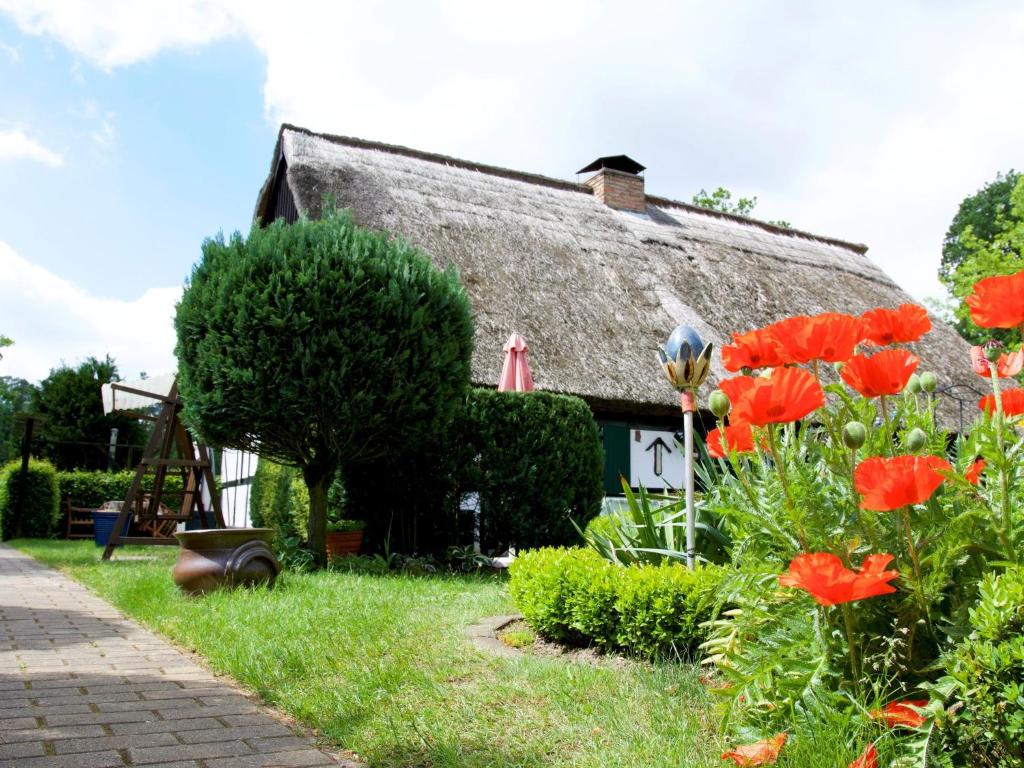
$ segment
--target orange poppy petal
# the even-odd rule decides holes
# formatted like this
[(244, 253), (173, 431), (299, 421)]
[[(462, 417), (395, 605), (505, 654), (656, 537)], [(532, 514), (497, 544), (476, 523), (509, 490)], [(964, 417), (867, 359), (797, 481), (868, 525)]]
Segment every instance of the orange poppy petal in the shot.
[(983, 470), (984, 470), (987, 462), (983, 459), (976, 459), (965, 472), (965, 479), (972, 484), (977, 485), (979, 484)]
[(725, 443), (723, 446), (723, 433), (721, 428), (716, 428), (707, 434), (706, 444), (709, 456), (713, 458), (725, 458), (730, 452), (747, 453), (754, 451), (753, 433), (749, 424), (740, 423), (724, 427), (724, 439)]
[[(1011, 378), (1017, 376), (1024, 367), (1024, 349), (1000, 355), (995, 365), (997, 378)], [(980, 346), (972, 346), (970, 352), (972, 367), (975, 373), (986, 378), (991, 378), (991, 366), (984, 354), (984, 348)]]
[(951, 465), (940, 457), (908, 455), (892, 457), (871, 457), (859, 463), (854, 472), (854, 485), (861, 498), (860, 509), (874, 511), (888, 511), (926, 501), (942, 483), (945, 477), (940, 473), (953, 471)]
[(878, 308), (868, 311), (861, 316), (864, 326), (864, 340), (882, 346), (898, 343), (907, 343), (916, 341), (931, 330), (932, 325), (926, 309), (918, 305), (906, 303), (896, 309)]
[(735, 424), (741, 422), (762, 427), (771, 423), (785, 423), (800, 420), (825, 404), (824, 390), (811, 372), (796, 368), (780, 368), (773, 371), (770, 377), (756, 377), (734, 401), (730, 417)]
[(831, 553), (802, 553), (792, 560), (787, 572), (779, 576), (779, 585), (806, 590), (821, 605), (826, 607), (891, 593), (896, 590), (888, 582), (899, 577), (899, 571), (884, 569), (893, 560), (893, 555), (871, 555), (866, 558), (857, 572), (846, 568), (839, 557)]
[[(1004, 415), (1008, 417), (1016, 416), (1024, 414), (1024, 389), (1018, 388), (1002, 391), (1001, 398)], [(987, 395), (979, 400), (979, 408), (991, 416), (995, 411), (995, 400), (994, 395)]]
[(777, 367), (791, 361), (784, 359), (782, 349), (768, 332), (758, 329), (742, 334), (733, 333), (733, 343), (722, 347), (722, 359), (724, 367), (729, 371), (734, 372), (744, 368), (756, 369), (766, 367)]
[(848, 768), (878, 768), (877, 753), (874, 743), (870, 743), (856, 760), (849, 764)]
[(889, 727), (904, 726), (911, 728), (918, 728), (927, 721), (917, 710), (923, 708), (928, 704), (928, 700), (904, 700), (890, 703), (883, 708), (872, 710), (869, 714), (873, 719), (884, 721)]
[(863, 396), (869, 398), (900, 394), (921, 361), (917, 356), (903, 349), (888, 349), (873, 355), (854, 355), (843, 368), (840, 374), (844, 381)]
[(773, 324), (766, 329), (778, 342), (792, 362), (805, 363), (817, 360), (828, 362), (844, 362), (850, 358), (863, 335), (863, 323), (859, 318), (840, 313), (823, 313), (815, 316), (795, 316)]
[(722, 754), (722, 760), (732, 760), (737, 766), (750, 766), (775, 764), (787, 739), (787, 733), (781, 733), (771, 738), (747, 745), (739, 746)]
[(1014, 328), (1024, 325), (1024, 271), (1015, 274), (985, 278), (974, 285), (972, 293), (964, 300), (970, 310), (971, 319), (977, 326), (985, 328)]

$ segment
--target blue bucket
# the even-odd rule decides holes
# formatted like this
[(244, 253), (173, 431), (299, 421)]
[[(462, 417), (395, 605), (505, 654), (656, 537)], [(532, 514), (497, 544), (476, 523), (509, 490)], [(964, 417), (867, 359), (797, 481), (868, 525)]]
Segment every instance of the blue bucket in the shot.
[[(96, 545), (105, 547), (108, 543), (114, 529), (119, 513), (118, 511), (104, 511), (94, 510), (92, 513), (94, 525), (94, 540)], [(126, 536), (128, 532), (131, 520), (131, 516), (129, 516), (124, 525), (121, 534), (122, 537)]]

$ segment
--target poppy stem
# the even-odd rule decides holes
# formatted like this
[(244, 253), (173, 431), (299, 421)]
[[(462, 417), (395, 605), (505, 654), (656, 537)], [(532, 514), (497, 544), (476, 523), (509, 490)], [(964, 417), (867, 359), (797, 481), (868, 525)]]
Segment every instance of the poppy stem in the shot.
[(914, 573), (915, 590), (919, 605), (923, 613), (930, 632), (935, 636), (930, 617), (930, 610), (925, 599), (923, 588), (919, 555), (913, 537), (910, 516), (910, 507), (907, 505), (902, 507), (902, 513), (907, 541), (908, 550)]
[(770, 423), (767, 425), (769, 441), (769, 446), (773, 461), (780, 479), (790, 516), (794, 522), (802, 548), (806, 549), (807, 544), (802, 524), (796, 519), (795, 508), (784, 466), (780, 459), (780, 452), (778, 447), (774, 424)]
[(735, 452), (729, 449), (725, 424), (723, 419), (718, 419), (718, 425), (720, 432), (723, 451), (733, 469), (734, 474), (743, 488), (745, 493), (755, 510), (760, 511), (760, 506), (746, 476), (746, 474), (739, 465), (739, 459)]
[(859, 694), (862, 674), (859, 655), (857, 648), (857, 634), (855, 628), (855, 623), (849, 603), (844, 603), (839, 606), (843, 616), (852, 672), (854, 680), (855, 689)]
[(997, 526), (1000, 530), (1000, 540), (1006, 550), (1007, 558), (1014, 563), (1018, 562), (1017, 554), (1011, 537), (1012, 533), (1011, 514), (1009, 496), (1009, 481), (1005, 467), (1005, 445), (1001, 389), (999, 385), (997, 363), (989, 361), (995, 406), (993, 418), (993, 423), (996, 433), (996, 441), (1001, 460), (998, 471), (998, 479), (1000, 491), (1000, 502), (1001, 524)]
[(879, 543), (876, 530), (870, 522), (870, 515), (865, 515), (863, 510), (859, 510), (860, 502), (860, 498), (856, 488), (855, 474), (857, 462), (857, 449), (853, 447), (850, 451), (850, 461), (849, 465), (851, 489), (851, 495), (853, 506), (853, 513), (860, 522), (866, 533), (872, 545), (873, 550), (879, 550)]
[(882, 416), (888, 438), (887, 442), (889, 455), (891, 456), (895, 455), (894, 449), (895, 437), (893, 433), (887, 405), (887, 400), (885, 395), (881, 395), (879, 399)]

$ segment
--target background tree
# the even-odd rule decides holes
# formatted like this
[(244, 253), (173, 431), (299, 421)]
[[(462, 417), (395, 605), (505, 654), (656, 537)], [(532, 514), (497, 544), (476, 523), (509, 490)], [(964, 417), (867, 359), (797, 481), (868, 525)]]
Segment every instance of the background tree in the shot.
[(207, 241), (177, 310), (179, 377), (186, 421), (210, 444), (249, 450), (301, 470), (310, 495), (309, 546), (322, 562), (325, 555), (326, 490), (339, 468), (384, 457), (422, 444), (427, 436), (444, 432), (467, 389), (473, 332), (468, 301), (453, 271), (437, 271), (424, 254), (403, 241), (357, 227), (349, 215), (328, 209), (321, 220), (254, 228), (246, 240), (237, 233), (227, 242), (221, 237)]
[(0, 380), (0, 465), (8, 461), (19, 453), (18, 437), (15, 433), (15, 418), (18, 413), (29, 411), (36, 390), (35, 386), (26, 380), (15, 377), (2, 376)]
[(965, 338), (977, 345), (994, 337), (1008, 344), (1017, 344), (1020, 340), (1010, 331), (995, 331), (991, 329), (978, 329), (970, 320), (969, 311), (963, 300), (978, 280), (998, 274), (1010, 274), (1024, 268), (1024, 177), (1012, 170), (1005, 175), (999, 174), (995, 180), (964, 200), (952, 222), (944, 240), (939, 277), (953, 297), (954, 326)]
[[(107, 355), (102, 361), (90, 356), (75, 369), (64, 365), (53, 370), (33, 394), (32, 411), (46, 417), (39, 427), (39, 452), (50, 460), (60, 469), (91, 469), (104, 470), (108, 468), (108, 457), (106, 447), (109, 443), (112, 428), (118, 428), (118, 444), (139, 445), (145, 440), (146, 432), (138, 420), (125, 413), (103, 414), (101, 392), (102, 384), (120, 380), (115, 361)], [(126, 452), (114, 466), (126, 466), (127, 456)]]
[[(751, 216), (758, 202), (758, 197), (747, 198), (741, 197), (734, 204), (731, 192), (723, 187), (719, 187), (713, 192), (709, 193), (703, 188), (693, 196), (692, 203), (696, 206), (729, 214), (745, 217)], [(767, 221), (767, 223), (784, 228), (791, 228), (791, 223), (784, 220)]]

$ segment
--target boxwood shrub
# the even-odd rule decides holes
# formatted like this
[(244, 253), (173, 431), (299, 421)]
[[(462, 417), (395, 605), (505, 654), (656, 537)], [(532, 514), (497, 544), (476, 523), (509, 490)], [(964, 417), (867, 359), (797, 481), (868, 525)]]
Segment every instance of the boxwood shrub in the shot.
[(573, 645), (595, 645), (604, 650), (617, 650), (652, 657), (691, 653), (705, 638), (701, 623), (711, 618), (716, 604), (716, 589), (727, 570), (717, 566), (707, 566), (693, 572), (679, 564), (621, 566), (611, 563), (592, 550), (584, 548), (544, 548), (522, 553), (510, 566), (510, 593), (526, 621), (537, 633), (549, 639)]
[(60, 515), (60, 505), (56, 470), (48, 461), (30, 460), (27, 473), (22, 472), (20, 459), (5, 465), (0, 471), (0, 538), (6, 540), (15, 537), (45, 538), (52, 535)]
[(980, 600), (971, 613), (972, 635), (961, 641), (945, 659), (947, 676), (942, 680), (955, 703), (948, 710), (951, 714), (948, 728), (944, 728), (961, 765), (1024, 768), (1024, 568), (1014, 566), (1000, 575), (990, 575), (980, 584)]

